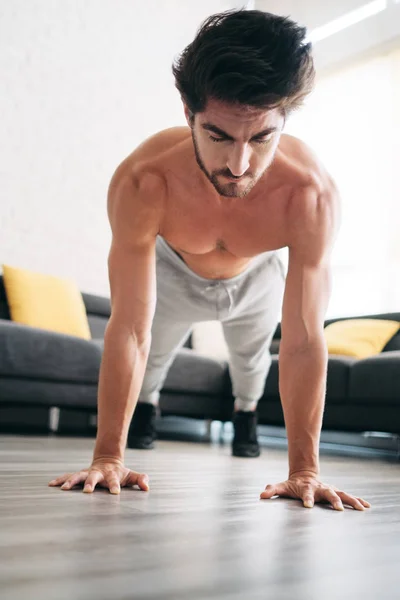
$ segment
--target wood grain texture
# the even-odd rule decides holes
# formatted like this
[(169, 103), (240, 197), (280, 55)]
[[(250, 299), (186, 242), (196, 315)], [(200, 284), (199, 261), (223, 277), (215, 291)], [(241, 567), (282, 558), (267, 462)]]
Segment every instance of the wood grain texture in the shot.
[(47, 485), (54, 477), (88, 467), (92, 456), (93, 440), (82, 438), (0, 436), (0, 598), (6, 600), (54, 599), (61, 600), (118, 600), (135, 598), (173, 600), (224, 600), (273, 598), (302, 600), (361, 599), (393, 600), (400, 598), (400, 465), (379, 459), (321, 456), (321, 474), (323, 481), (370, 502), (371, 508), (360, 512), (346, 506), (343, 512), (335, 511), (327, 504), (316, 504), (313, 509), (305, 509), (299, 500), (276, 497), (270, 500), (260, 500), (259, 495), (266, 485), (284, 480), (287, 475), (287, 451), (263, 447), (261, 457), (254, 459), (231, 458), (229, 444), (179, 442), (159, 440), (153, 451), (126, 450), (126, 464), (133, 470), (149, 473), (151, 490), (146, 493), (134, 488), (124, 489), (116, 496), (101, 488), (90, 494), (84, 494), (81, 487), (67, 492)]

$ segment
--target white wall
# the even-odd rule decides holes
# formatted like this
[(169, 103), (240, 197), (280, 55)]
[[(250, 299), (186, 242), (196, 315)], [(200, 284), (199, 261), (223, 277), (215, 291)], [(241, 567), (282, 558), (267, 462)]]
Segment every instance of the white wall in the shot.
[(160, 129), (185, 123), (179, 94), (175, 87), (171, 69), (172, 60), (193, 38), (202, 20), (211, 14), (231, 8), (236, 4), (225, 0), (203, 0), (199, 3), (182, 0), (69, 0), (65, 2), (50, 0), (0, 0), (0, 138), (2, 142), (0, 149), (0, 262), (11, 265), (74, 279), (83, 291), (108, 295), (109, 289), (106, 265), (110, 239), (106, 210), (106, 192), (111, 175), (118, 164), (145, 138)]
[[(116, 166), (146, 137), (160, 129), (185, 123), (179, 95), (175, 88), (171, 71), (172, 60), (193, 38), (202, 20), (213, 13), (245, 5), (246, 1), (204, 0), (200, 3), (185, 0), (72, 0), (65, 2), (51, 0), (0, 0), (0, 138), (2, 142), (0, 149), (0, 262), (74, 279), (83, 291), (108, 295), (109, 289), (106, 264), (110, 238), (106, 212), (106, 193), (109, 180)], [(315, 46), (320, 66), (328, 67), (340, 60), (350, 59), (360, 48), (390, 42), (393, 31), (400, 25), (400, 19), (393, 19), (393, 12), (381, 16)], [(361, 4), (365, 0), (336, 0), (332, 3), (316, 0), (256, 0), (248, 6), (290, 15), (311, 28), (320, 25)], [(226, 350), (219, 323), (198, 326), (195, 333), (199, 349), (210, 355), (226, 358)]]

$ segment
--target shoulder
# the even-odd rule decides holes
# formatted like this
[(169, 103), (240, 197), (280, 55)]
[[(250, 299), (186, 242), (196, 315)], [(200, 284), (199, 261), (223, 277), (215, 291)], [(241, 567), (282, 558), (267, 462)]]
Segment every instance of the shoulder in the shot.
[(153, 165), (133, 160), (128, 156), (117, 167), (112, 175), (108, 189), (108, 196), (113, 197), (123, 191), (128, 197), (130, 193), (139, 198), (145, 198), (146, 194), (155, 194), (156, 199), (161, 196), (165, 187), (165, 177), (163, 172)]
[(282, 134), (279, 144), (279, 150), (282, 157), (282, 162), (290, 174), (292, 182), (299, 187), (309, 184), (313, 186), (324, 185), (328, 179), (332, 179), (322, 161), (314, 150), (306, 143), (302, 140), (294, 136), (286, 134)]
[(113, 174), (110, 183), (109, 190), (113, 190), (121, 184), (139, 187), (149, 192), (162, 192), (166, 185), (165, 155), (190, 136), (190, 128), (186, 126), (180, 126), (178, 127), (173, 127), (159, 131), (147, 138), (138, 146), (118, 165)]
[(190, 128), (187, 126), (177, 126), (158, 131), (144, 139), (131, 153), (124, 161), (131, 163), (137, 166), (141, 165), (143, 169), (148, 168), (156, 168), (163, 169), (163, 163), (166, 153), (172, 151), (183, 141), (191, 137)]
[(116, 227), (126, 230), (129, 237), (129, 228), (143, 227), (157, 234), (165, 207), (166, 185), (163, 173), (158, 170), (140, 162), (136, 163), (126, 159), (116, 168), (111, 178), (107, 195), (107, 211), (112, 230)]
[(301, 140), (292, 136), (286, 136), (292, 138), (288, 142), (293, 153), (296, 167), (299, 172), (298, 179), (292, 190), (288, 205), (288, 217), (290, 242), (289, 248), (309, 255), (310, 260), (318, 260), (327, 255), (332, 248), (340, 227), (342, 212), (340, 194), (336, 182), (313, 150)]

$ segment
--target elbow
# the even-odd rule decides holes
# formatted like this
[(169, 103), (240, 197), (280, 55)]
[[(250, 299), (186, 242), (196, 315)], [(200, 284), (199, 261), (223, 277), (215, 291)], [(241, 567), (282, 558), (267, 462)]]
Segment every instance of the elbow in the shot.
[(122, 338), (135, 344), (139, 348), (148, 349), (150, 345), (152, 337), (151, 332), (151, 328), (139, 328), (112, 318), (112, 315), (108, 322), (105, 333), (105, 339), (111, 337), (113, 338), (118, 337)]
[(327, 352), (327, 345), (325, 337), (323, 331), (312, 336), (308, 336), (307, 339), (299, 340), (287, 339), (283, 335), (280, 344), (280, 351), (284, 352), (287, 354), (294, 354), (318, 350)]

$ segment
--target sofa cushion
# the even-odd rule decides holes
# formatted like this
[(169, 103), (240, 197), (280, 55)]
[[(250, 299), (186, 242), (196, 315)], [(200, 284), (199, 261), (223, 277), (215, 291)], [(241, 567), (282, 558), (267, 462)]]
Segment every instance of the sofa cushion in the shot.
[(86, 340), (76, 337), (31, 327), (5, 320), (0, 320), (0, 376), (19, 377), (37, 379), (45, 379), (57, 381), (94, 383), (98, 381), (99, 370), (103, 348), (103, 340)]
[(280, 346), (281, 340), (279, 339), (274, 339), (271, 341), (270, 350), (269, 348), (271, 355), (278, 355), (279, 353)]
[(400, 350), (400, 332), (394, 336), (386, 345), (383, 350), (383, 352), (391, 351)]
[[(327, 398), (335, 402), (345, 402), (349, 383), (349, 373), (352, 366), (358, 360), (354, 358), (346, 356), (330, 355), (328, 363), (327, 380)], [(279, 385), (279, 355), (271, 355), (271, 366), (265, 384), (264, 392), (260, 402), (268, 401), (273, 399), (280, 400)], [(232, 393), (230, 388), (229, 394)]]
[(24, 404), (23, 408), (20, 407), (22, 423), (24, 419), (25, 406), (30, 404), (37, 406), (41, 405), (96, 410), (97, 404), (97, 385), (85, 383), (52, 381), (48, 379), (44, 380), (4, 377), (0, 376), (0, 393), (1, 405), (7, 404), (8, 406)]
[(0, 319), (5, 319), (10, 320), (11, 318), (5, 290), (3, 277), (4, 276), (0, 275)]
[(108, 322), (108, 318), (103, 316), (97, 315), (88, 314), (88, 321), (91, 333), (92, 339), (104, 339), (106, 329)]
[(360, 403), (379, 403), (400, 405), (400, 351), (393, 351), (391, 352), (386, 352), (376, 356), (357, 361), (352, 368), (350, 373), (349, 400)]
[(388, 343), (400, 329), (400, 322), (380, 319), (347, 319), (342, 321), (338, 321), (327, 326), (324, 331), (324, 335), (327, 343), (329, 354), (347, 355), (362, 359), (371, 356), (379, 354)]
[(353, 365), (357, 363), (358, 359), (344, 355), (329, 355), (328, 358), (327, 377), (326, 388), (326, 401), (345, 404), (348, 394), (350, 374)]
[(111, 313), (111, 303), (109, 298), (102, 296), (82, 292), (82, 298), (85, 305), (86, 310), (87, 314), (91, 314), (105, 317), (108, 319)]
[(3, 264), (3, 279), (12, 320), (21, 324), (75, 336), (88, 340), (91, 336), (84, 302), (80, 290), (74, 281)]
[(162, 390), (166, 392), (193, 393), (201, 395), (220, 395), (224, 393), (228, 376), (227, 365), (225, 361), (213, 359), (199, 354), (194, 350), (182, 347), (175, 358), (168, 372)]
[[(279, 398), (279, 357), (275, 354), (271, 354), (271, 364), (266, 380), (263, 395), (260, 401), (273, 398)], [(226, 393), (227, 397), (233, 398), (232, 381), (229, 375)]]

